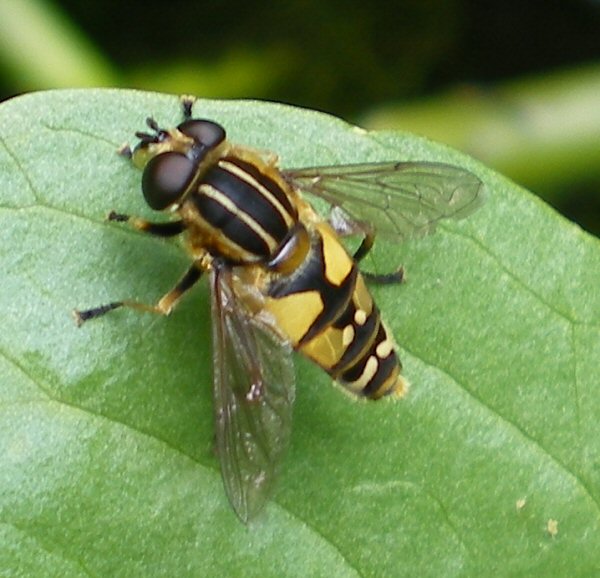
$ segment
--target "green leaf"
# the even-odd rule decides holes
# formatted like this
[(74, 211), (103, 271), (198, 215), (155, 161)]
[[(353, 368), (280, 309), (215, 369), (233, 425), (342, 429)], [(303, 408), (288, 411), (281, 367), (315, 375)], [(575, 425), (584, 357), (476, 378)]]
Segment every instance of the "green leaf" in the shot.
[(600, 565), (600, 244), (530, 195), (460, 153), (406, 134), (365, 132), (318, 113), (268, 103), (197, 101), (194, 114), (223, 122), (233, 141), (278, 152), (283, 167), (398, 159), (450, 162), (471, 169), (485, 181), (489, 200), (466, 221), (445, 223), (436, 235), (397, 246), (384, 245), (366, 267), (401, 261), (408, 275), (404, 286), (374, 288), (374, 294), (401, 348), (406, 376), (413, 385), (405, 400), (360, 403), (343, 394), (322, 371), (300, 358), (292, 445), (275, 496), (264, 513), (247, 528), (238, 522), (225, 499), (213, 450), (209, 308), (206, 286), (194, 291), (168, 319), (121, 310), (77, 329), (69, 312), (127, 297), (153, 302), (171, 287), (190, 261), (177, 243), (150, 238), (104, 219), (110, 209), (149, 216), (139, 192), (140, 174), (115, 152), (152, 114), (165, 127), (181, 120), (177, 97), (126, 91), (53, 91), (20, 97), (1, 105), (0, 276), (0, 567), (5, 576), (515, 576), (592, 576)]

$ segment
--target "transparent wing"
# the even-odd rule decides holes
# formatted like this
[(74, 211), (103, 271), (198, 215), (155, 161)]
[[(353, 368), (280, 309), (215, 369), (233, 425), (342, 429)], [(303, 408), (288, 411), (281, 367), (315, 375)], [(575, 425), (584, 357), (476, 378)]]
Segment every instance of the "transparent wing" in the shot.
[(242, 301), (236, 297), (231, 282), (232, 272), (227, 266), (214, 269), (211, 275), (213, 332), (214, 398), (217, 449), (225, 491), (238, 517), (245, 523), (262, 508), (269, 496), (281, 461), (289, 442), (295, 386), (295, 379), (290, 346), (286, 344), (270, 326), (252, 317)]
[(283, 171), (287, 178), (302, 191), (318, 196), (343, 212), (349, 223), (368, 225), (371, 230), (395, 240), (402, 240), (431, 233), (440, 220), (448, 218), (463, 218), (471, 213), (483, 203), (483, 184), (478, 177), (461, 168), (446, 164), (422, 162), (387, 162), (379, 163), (348, 165), (295, 169)]

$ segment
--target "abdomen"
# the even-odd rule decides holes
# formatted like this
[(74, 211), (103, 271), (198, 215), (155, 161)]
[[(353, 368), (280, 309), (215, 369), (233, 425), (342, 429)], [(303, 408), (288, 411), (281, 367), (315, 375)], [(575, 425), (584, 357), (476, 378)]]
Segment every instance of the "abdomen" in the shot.
[(272, 283), (268, 291), (266, 309), (274, 315), (278, 325), (288, 337), (295, 349), (316, 363), (353, 394), (374, 399), (391, 394), (403, 395), (407, 385), (400, 373), (401, 366), (392, 337), (388, 332), (360, 272), (328, 224), (321, 223), (316, 226), (312, 248), (303, 266), (295, 273)]

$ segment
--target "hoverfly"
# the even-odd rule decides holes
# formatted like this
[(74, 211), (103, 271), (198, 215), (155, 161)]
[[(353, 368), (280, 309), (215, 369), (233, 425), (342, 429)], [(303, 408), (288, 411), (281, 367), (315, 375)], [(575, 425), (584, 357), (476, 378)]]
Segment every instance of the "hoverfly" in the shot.
[[(175, 221), (156, 223), (112, 212), (108, 219), (125, 222), (142, 231), (165, 238), (183, 234), (193, 264), (173, 289), (153, 305), (124, 300), (75, 313), (79, 324), (123, 306), (168, 315), (180, 299), (206, 272), (210, 278), (213, 337), (213, 385), (217, 448), (226, 495), (239, 518), (245, 523), (263, 507), (269, 495), (290, 436), (295, 383), (291, 351), (295, 349), (316, 363), (352, 394), (370, 399), (404, 394), (407, 386), (395, 346), (364, 281), (397, 282), (402, 273), (387, 275), (361, 274), (356, 263), (372, 248), (376, 233), (396, 242), (430, 232), (441, 218), (464, 218), (482, 203), (482, 182), (468, 171), (450, 165), (420, 162), (390, 162), (284, 170), (277, 168), (276, 157), (228, 141), (223, 127), (213, 121), (191, 117), (193, 100), (183, 99), (184, 119), (175, 129), (161, 129), (153, 118), (146, 121), (151, 132), (138, 132), (139, 144), (125, 152), (142, 171), (142, 192), (150, 208), (178, 215)], [(332, 209), (328, 218), (321, 217), (303, 197), (303, 192), (326, 200)], [(350, 256), (339, 237), (359, 234), (364, 238), (354, 256)]]

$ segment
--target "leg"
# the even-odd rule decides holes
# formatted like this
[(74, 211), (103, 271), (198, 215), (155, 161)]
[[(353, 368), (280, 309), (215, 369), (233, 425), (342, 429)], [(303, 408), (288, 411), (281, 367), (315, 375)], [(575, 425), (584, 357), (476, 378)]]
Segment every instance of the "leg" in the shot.
[(398, 284), (404, 282), (404, 271), (401, 266), (398, 270), (391, 273), (383, 274), (378, 274), (367, 272), (360, 272), (367, 281), (377, 284), (385, 285), (392, 284)]
[(161, 298), (155, 305), (151, 305), (128, 300), (113, 302), (86, 310), (80, 311), (75, 309), (73, 312), (77, 325), (81, 326), (84, 322), (94, 318), (102, 316), (111, 311), (123, 307), (127, 307), (141, 311), (150, 312), (163, 315), (169, 315), (184, 294), (195, 285), (202, 275), (202, 270), (194, 263), (179, 281), (176, 286)]
[[(395, 271), (390, 273), (382, 274), (373, 273), (365, 271), (361, 271), (361, 272), (365, 279), (373, 283), (381, 285), (403, 283), (404, 271), (402, 265)], [(374, 245), (375, 235), (373, 231), (369, 229), (363, 231), (364, 236), (360, 245), (353, 255), (354, 261), (358, 263), (360, 261), (368, 254)]]
[[(382, 285), (402, 283), (404, 276), (404, 271), (402, 265), (395, 271), (390, 273), (382, 274), (373, 273), (365, 271), (361, 271), (361, 272), (365, 279), (373, 283)], [(363, 240), (353, 256), (354, 261), (358, 263), (361, 260), (367, 255), (372, 248), (375, 240), (375, 234), (368, 229), (364, 234)]]
[(362, 241), (360, 245), (353, 255), (353, 259), (358, 262), (364, 258), (369, 252), (373, 246), (375, 239), (375, 234), (371, 231), (364, 231), (364, 236)]
[(185, 226), (182, 220), (176, 221), (159, 223), (155, 223), (139, 218), (117, 213), (113, 211), (111, 211), (108, 216), (108, 221), (123, 222), (127, 222), (132, 225), (135, 229), (142, 231), (155, 236), (164, 237), (171, 237), (182, 233), (185, 229)]
[[(161, 132), (166, 132), (160, 128), (156, 120), (149, 116), (146, 120), (147, 125), (154, 134), (150, 134), (142, 132), (136, 132), (136, 135), (141, 141), (154, 142)], [(192, 117), (192, 110), (196, 97), (189, 95), (182, 95), (180, 99), (184, 121), (190, 120)], [(130, 160), (133, 158), (133, 150), (129, 144), (125, 143), (117, 150), (118, 154)]]
[[(337, 233), (342, 237), (346, 236), (363, 234), (363, 240), (353, 256), (354, 261), (358, 263), (369, 253), (373, 246), (376, 238), (375, 232), (369, 224), (353, 220), (348, 217), (339, 208), (334, 207), (331, 212), (329, 222)], [(403, 268), (399, 267), (396, 271), (386, 274), (378, 274), (362, 271), (361, 272), (365, 279), (376, 284), (393, 284), (403, 282), (404, 273)]]
[(192, 117), (192, 111), (193, 105), (196, 101), (196, 97), (189, 95), (182, 95), (180, 98), (183, 114), (184, 120), (190, 120)]
[[(159, 126), (155, 119), (150, 117), (145, 120), (147, 125), (154, 134), (149, 134), (137, 131), (136, 136), (143, 141), (153, 141), (159, 133), (164, 132)], [(192, 117), (192, 110), (196, 97), (189, 95), (182, 95), (180, 99), (184, 121), (190, 120)], [(130, 160), (132, 159), (133, 153), (131, 146), (127, 143), (118, 148), (118, 154)]]
[(355, 220), (346, 215), (343, 210), (338, 207), (333, 207), (330, 212), (329, 219), (329, 223), (340, 237), (346, 237), (356, 235), (363, 235), (363, 240), (353, 256), (354, 261), (358, 262), (364, 258), (369, 252), (373, 246), (375, 239), (375, 231), (368, 223)]

